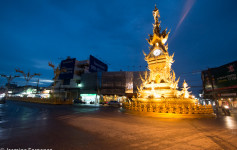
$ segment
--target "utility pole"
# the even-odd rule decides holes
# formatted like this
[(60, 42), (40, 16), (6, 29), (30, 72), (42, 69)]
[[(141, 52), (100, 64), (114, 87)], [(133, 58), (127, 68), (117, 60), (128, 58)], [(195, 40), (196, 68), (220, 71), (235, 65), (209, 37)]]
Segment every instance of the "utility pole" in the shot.
[(211, 74), (211, 71), (208, 67), (208, 77), (211, 83), (212, 91), (212, 96), (215, 102), (216, 110), (218, 114), (219, 104), (217, 101), (216, 94), (213, 81), (214, 79)]
[(30, 72), (26, 73), (23, 71), (19, 69), (16, 69), (16, 73), (17, 72), (21, 73), (24, 77), (25, 81), (26, 79), (26, 84), (25, 88), (27, 89), (28, 83), (34, 76), (39, 76), (42, 74), (36, 73), (35, 73), (31, 75)]
[(52, 88), (54, 93), (55, 89), (56, 81), (57, 80), (61, 72), (66, 72), (66, 70), (64, 69), (60, 70), (59, 65), (58, 67), (54, 67), (56, 66), (51, 63), (53, 62), (48, 62), (48, 65), (53, 69), (54, 73), (54, 79), (53, 88)]
[(39, 79), (38, 78), (37, 85), (36, 94), (38, 94), (39, 83)]
[(0, 74), (0, 76), (6, 78), (7, 80), (7, 84), (6, 88), (5, 97), (9, 96), (8, 95), (8, 90), (10, 86), (11, 81), (16, 78), (21, 76), (11, 76), (13, 75), (8, 76), (6, 75)]

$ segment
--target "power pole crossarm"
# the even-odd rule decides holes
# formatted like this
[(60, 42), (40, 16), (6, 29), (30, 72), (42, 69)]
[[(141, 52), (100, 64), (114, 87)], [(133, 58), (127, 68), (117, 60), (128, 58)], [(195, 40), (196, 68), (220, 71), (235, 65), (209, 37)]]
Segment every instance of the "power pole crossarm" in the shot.
[(0, 76), (6, 78), (7, 80), (6, 93), (5, 94), (7, 98), (8, 94), (8, 90), (10, 86), (11, 81), (15, 78), (17, 77), (21, 77), (19, 76), (13, 76), (11, 75), (9, 76), (1, 74)]
[(42, 74), (36, 73), (35, 72), (32, 76), (30, 73), (31, 72), (26, 73), (23, 71), (19, 69), (16, 69), (16, 73), (17, 72), (21, 73), (24, 77), (26, 81), (26, 85), (27, 87), (28, 83), (32, 78), (32, 77), (36, 76), (40, 76)]

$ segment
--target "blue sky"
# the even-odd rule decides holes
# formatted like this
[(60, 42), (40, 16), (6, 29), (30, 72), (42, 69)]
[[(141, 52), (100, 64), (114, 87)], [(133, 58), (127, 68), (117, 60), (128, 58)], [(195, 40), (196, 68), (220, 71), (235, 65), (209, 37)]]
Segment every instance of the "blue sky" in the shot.
[[(20, 68), (26, 72), (38, 73), (42, 74), (41, 79), (51, 79), (53, 76), (53, 72), (47, 64), (50, 60), (56, 65), (63, 59), (69, 56), (82, 60), (88, 59), (90, 54), (100, 59), (109, 65), (109, 71), (138, 71), (146, 69), (146, 63), (142, 51), (143, 50), (148, 53), (148, 44), (146, 40), (152, 32), (152, 23), (154, 22), (152, 12), (156, 3), (160, 12), (162, 29), (168, 28), (171, 32), (168, 41), (170, 54), (175, 53), (173, 68), (177, 76), (181, 76), (181, 83), (184, 77), (190, 86), (199, 86), (198, 91), (201, 87), (201, 80), (200, 71), (212, 67), (216, 67), (236, 60), (237, 52), (237, 48), (236, 44), (237, 38), (237, 1), (235, 0), (134, 0), (118, 0), (114, 1), (102, 0), (71, 0), (67, 1), (59, 0), (23, 0), (21, 1), (15, 0), (0, 1), (0, 48), (1, 52), (0, 59), (0, 73), (5, 74), (15, 74), (15, 68)], [(23, 80), (17, 78), (16, 82), (23, 85)], [(4, 79), (0, 78), (0, 85), (4, 84)], [(42, 80), (42, 86), (49, 83)]]

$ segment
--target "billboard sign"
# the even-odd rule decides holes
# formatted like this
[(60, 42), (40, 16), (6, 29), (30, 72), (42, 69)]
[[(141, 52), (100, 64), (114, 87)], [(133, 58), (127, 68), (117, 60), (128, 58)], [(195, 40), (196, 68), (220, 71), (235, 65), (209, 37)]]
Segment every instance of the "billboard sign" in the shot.
[(108, 65), (104, 63), (96, 58), (94, 56), (90, 55), (90, 59), (89, 72), (106, 72), (108, 69)]
[(67, 59), (62, 61), (61, 64), (60, 68), (61, 72), (59, 76), (59, 79), (72, 79), (74, 74), (75, 61), (76, 59), (74, 58), (72, 59)]
[(213, 68), (206, 70), (202, 72), (202, 78), (205, 89), (205, 90), (209, 91), (212, 90), (212, 83), (214, 89), (224, 89), (237, 88), (237, 61), (231, 63), (215, 68)]

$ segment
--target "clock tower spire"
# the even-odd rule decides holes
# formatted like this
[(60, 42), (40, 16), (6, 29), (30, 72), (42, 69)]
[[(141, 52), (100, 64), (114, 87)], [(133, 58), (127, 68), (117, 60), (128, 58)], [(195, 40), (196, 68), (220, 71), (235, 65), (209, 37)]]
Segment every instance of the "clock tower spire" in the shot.
[(150, 72), (148, 79), (147, 77), (147, 82), (142, 86), (144, 87), (140, 87), (140, 94), (145, 89), (154, 85), (162, 89), (167, 91), (165, 95), (165, 97), (169, 97), (170, 96), (172, 97), (176, 95), (176, 90), (178, 82), (178, 81), (175, 80), (175, 74), (173, 70), (172, 72), (171, 66), (174, 61), (173, 60), (173, 55), (171, 56), (169, 55), (168, 50), (168, 44), (166, 44), (169, 34), (166, 29), (162, 31), (160, 26), (161, 22), (159, 21), (160, 15), (159, 11), (155, 5), (155, 8), (152, 13), (153, 13), (154, 20), (153, 29), (153, 34), (149, 35), (149, 39), (147, 39), (147, 40), (150, 45), (149, 50), (151, 51), (147, 54), (144, 53), (145, 57), (145, 62), (146, 60), (148, 64), (148, 68)]
[[(198, 102), (194, 97), (190, 95), (188, 84), (184, 81), (182, 90), (178, 90), (178, 85), (179, 79), (176, 79), (175, 73), (172, 69), (171, 66), (173, 62), (173, 55), (169, 55), (168, 50), (168, 46), (166, 43), (168, 38), (169, 32), (167, 34), (167, 29), (162, 31), (160, 26), (161, 22), (159, 20), (160, 16), (159, 11), (155, 5), (155, 9), (153, 11), (154, 22), (153, 27), (153, 34), (149, 35), (149, 39), (147, 40), (150, 45), (149, 50), (151, 51), (147, 54), (144, 53), (145, 57), (145, 60), (148, 64), (149, 74), (147, 70), (142, 77), (142, 75), (140, 76), (142, 81), (141, 85), (137, 87), (138, 91), (138, 96), (133, 98), (134, 102), (130, 102), (124, 105), (126, 108), (138, 111), (162, 113), (179, 114), (185, 114), (184, 117), (188, 114), (192, 114), (201, 113), (209, 114), (213, 113), (212, 107), (211, 105), (205, 106), (201, 106), (196, 102)], [(195, 110), (200, 110), (199, 112)]]

